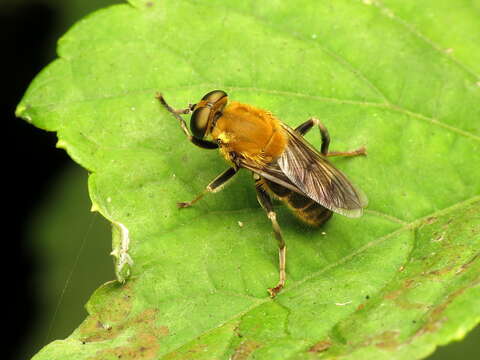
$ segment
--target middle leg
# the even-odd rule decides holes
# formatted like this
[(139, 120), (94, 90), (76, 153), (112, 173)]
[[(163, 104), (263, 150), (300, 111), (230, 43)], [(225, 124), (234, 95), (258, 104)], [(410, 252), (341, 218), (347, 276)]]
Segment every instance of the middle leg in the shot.
[(270, 197), (266, 191), (261, 187), (260, 181), (261, 181), (259, 176), (255, 174), (254, 178), (256, 182), (257, 199), (261, 206), (266, 211), (267, 215), (271, 222), (275, 236), (278, 242), (279, 256), (279, 281), (275, 287), (268, 289), (269, 295), (273, 298), (281, 291), (285, 284), (286, 278), (286, 245), (282, 235), (281, 230), (276, 218), (276, 214), (273, 208), (272, 202)]
[(180, 202), (176, 204), (180, 208), (184, 208), (192, 206), (196, 202), (202, 198), (205, 194), (210, 193), (214, 193), (220, 191), (231, 178), (237, 173), (238, 169), (232, 167), (229, 168), (218, 176), (211, 182), (207, 185), (203, 192), (194, 199), (188, 202)]

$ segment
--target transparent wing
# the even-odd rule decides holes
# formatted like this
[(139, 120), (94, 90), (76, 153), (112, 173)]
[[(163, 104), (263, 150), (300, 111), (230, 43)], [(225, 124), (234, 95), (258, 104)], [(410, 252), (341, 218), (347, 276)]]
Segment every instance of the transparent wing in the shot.
[(282, 155), (277, 159), (276, 163), (285, 177), (296, 187), (307, 196), (331, 211), (350, 217), (358, 217), (362, 215), (363, 209), (367, 204), (367, 198), (360, 190), (356, 189), (342, 172), (336, 168), (329, 162), (302, 137), (291, 128), (284, 126), (289, 136), (289, 143)]
[(305, 196), (308, 196), (304, 192), (297, 187), (283, 172), (277, 163), (275, 162), (265, 165), (261, 165), (249, 159), (241, 159), (240, 166), (249, 170), (265, 178), (286, 188)]

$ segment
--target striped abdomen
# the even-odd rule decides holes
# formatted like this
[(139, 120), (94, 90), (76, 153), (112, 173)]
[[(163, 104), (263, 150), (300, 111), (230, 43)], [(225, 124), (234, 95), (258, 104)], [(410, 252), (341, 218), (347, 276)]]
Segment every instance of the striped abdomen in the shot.
[(272, 182), (264, 178), (261, 178), (262, 187), (287, 204), (299, 218), (310, 225), (319, 226), (329, 220), (333, 212), (327, 209), (313, 200), (288, 189), (282, 186)]

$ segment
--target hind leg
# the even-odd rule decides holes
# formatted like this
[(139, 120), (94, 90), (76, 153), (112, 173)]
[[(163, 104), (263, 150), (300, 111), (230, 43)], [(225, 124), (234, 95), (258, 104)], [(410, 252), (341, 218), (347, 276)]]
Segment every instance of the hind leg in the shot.
[(337, 152), (339, 151), (329, 152), (328, 150), (330, 142), (329, 134), (327, 129), (318, 119), (314, 118), (310, 118), (310, 119), (298, 126), (295, 130), (303, 136), (310, 131), (312, 127), (316, 125), (319, 128), (322, 142), (320, 151), (322, 155), (330, 157), (335, 156), (342, 156), (347, 157), (351, 156), (366, 155), (366, 150), (364, 146), (356, 150), (345, 152)]

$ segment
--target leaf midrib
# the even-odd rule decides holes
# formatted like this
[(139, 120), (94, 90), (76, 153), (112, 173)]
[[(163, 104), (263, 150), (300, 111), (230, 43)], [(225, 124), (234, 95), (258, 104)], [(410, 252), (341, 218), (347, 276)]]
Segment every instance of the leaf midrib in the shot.
[[(294, 92), (253, 87), (229, 86), (225, 87), (234, 90), (263, 92), (264, 93), (289, 97), (292, 96), (326, 102), (361, 106), (382, 109), (406, 115), (411, 118), (418, 120), (425, 121), (437, 127), (457, 134), (475, 141), (480, 142), (480, 137), (472, 133), (450, 125), (443, 122), (435, 118), (431, 117), (412, 111), (391, 103), (379, 103), (354, 100), (342, 99), (331, 97), (324, 97)], [(61, 105), (71, 105), (120, 98), (124, 97), (130, 94), (139, 94), (146, 92), (153, 94), (151, 99), (154, 99), (154, 94), (160, 90), (157, 88), (145, 88), (122, 92), (124, 93), (108, 96), (101, 96), (94, 98), (55, 103), (36, 105), (36, 107), (55, 107)], [(219, 84), (207, 83), (200, 83), (187, 85), (180, 87), (173, 87), (161, 89), (164, 93), (169, 90), (176, 90), (195, 87), (206, 87), (215, 88)]]

